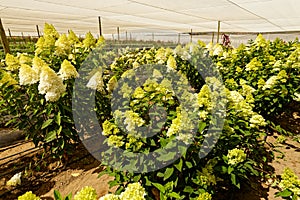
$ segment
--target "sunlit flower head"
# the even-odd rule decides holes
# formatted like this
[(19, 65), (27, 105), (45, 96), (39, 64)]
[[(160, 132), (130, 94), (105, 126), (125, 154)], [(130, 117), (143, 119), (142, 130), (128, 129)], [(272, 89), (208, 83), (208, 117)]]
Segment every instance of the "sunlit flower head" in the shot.
[(96, 72), (90, 79), (87, 84), (87, 87), (91, 89), (98, 90), (96, 91), (103, 92), (104, 90), (104, 84), (102, 74), (102, 68)]
[(245, 161), (246, 159), (246, 155), (243, 150), (235, 148), (236, 149), (229, 150), (227, 156), (228, 160), (228, 164), (230, 165), (234, 165)]
[(9, 72), (3, 71), (0, 73), (1, 74), (0, 77), (0, 86), (4, 85), (2, 84), (7, 84), (7, 86), (13, 85), (17, 85), (18, 83), (12, 76)]
[(19, 70), (19, 79), (20, 85), (31, 85), (38, 82), (39, 80), (39, 76), (36, 71), (32, 69), (33, 68), (26, 64), (21, 64), (21, 66)]
[(61, 65), (61, 67), (58, 73), (60, 77), (64, 80), (71, 79), (71, 78), (75, 78), (79, 77), (79, 75), (76, 69), (69, 61), (65, 59)]
[(6, 69), (10, 71), (14, 71), (19, 69), (20, 66), (19, 59), (12, 55), (8, 53), (7, 53), (5, 58), (5, 62), (7, 66), (7, 68)]
[(82, 188), (79, 192), (78, 191), (74, 197), (74, 200), (96, 200), (97, 198), (97, 194), (95, 189), (89, 186), (84, 186), (86, 187)]
[(85, 40), (84, 38), (83, 43), (84, 47), (89, 48), (95, 47), (96, 43), (96, 39), (94, 37), (91, 33), (92, 32), (88, 32), (85, 36)]
[(41, 71), (40, 78), (40, 83), (39, 81), (38, 89), (40, 94), (45, 94), (45, 97), (47, 101), (52, 101), (50, 102), (56, 101), (59, 99), (62, 94), (66, 91), (66, 87), (63, 83), (63, 80), (56, 74), (54, 70), (47, 66), (44, 66)]
[(56, 39), (55, 46), (56, 48), (55, 53), (58, 55), (67, 55), (69, 54), (71, 49), (70, 44), (70, 42), (69, 42), (67, 37), (66, 34), (62, 34), (58, 39), (57, 41)]
[(20, 54), (19, 59), (19, 63), (22, 64), (29, 64), (29, 66), (32, 62), (32, 59), (29, 57), (23, 54)]

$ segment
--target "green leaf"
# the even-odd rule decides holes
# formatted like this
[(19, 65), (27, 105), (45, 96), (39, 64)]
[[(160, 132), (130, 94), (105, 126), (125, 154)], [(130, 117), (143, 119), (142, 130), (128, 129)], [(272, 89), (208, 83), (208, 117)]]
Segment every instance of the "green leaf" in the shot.
[(65, 200), (71, 200), (72, 198), (72, 193), (69, 193), (71, 194), (67, 194), (69, 195), (65, 197)]
[(171, 192), (169, 195), (169, 197), (173, 197), (177, 199), (180, 199), (181, 197), (178, 193), (174, 192)]
[(186, 186), (183, 191), (184, 192), (189, 193), (193, 193), (194, 191), (194, 189), (190, 186)]
[(198, 130), (200, 133), (205, 129), (206, 125), (206, 123), (202, 121), (200, 123), (199, 121), (199, 126)]
[(157, 189), (163, 193), (165, 193), (165, 189), (164, 186), (158, 183), (153, 183), (151, 184), (157, 188)]
[(189, 169), (193, 167), (193, 164), (191, 162), (187, 161), (185, 163), (186, 165)]
[(283, 190), (285, 191), (278, 192), (274, 195), (277, 197), (288, 197), (292, 196), (293, 193), (291, 191), (287, 189)]
[(228, 169), (228, 174), (232, 174), (230, 173), (234, 171), (234, 168), (231, 166), (229, 166)]
[(231, 180), (232, 184), (239, 188), (240, 190), (240, 184), (237, 179), (235, 174), (232, 173), (231, 176)]
[(178, 170), (178, 171), (182, 172), (183, 161), (184, 160), (180, 159), (178, 164), (174, 164), (174, 165)]
[(42, 125), (41, 129), (43, 129), (49, 126), (53, 121), (53, 119), (49, 119), (45, 121)]
[(55, 120), (58, 125), (61, 125), (61, 114), (59, 111), (56, 116)]
[(174, 172), (174, 168), (173, 167), (171, 168), (167, 168), (164, 174), (164, 180), (163, 178), (164, 181), (168, 179), (169, 177), (170, 179), (170, 177), (173, 173)]
[(162, 177), (160, 178), (164, 177), (164, 173), (160, 172), (158, 172), (157, 175), (157, 177)]
[(63, 200), (63, 198), (59, 191), (55, 190), (54, 189), (54, 194), (55, 200)]
[(45, 142), (49, 142), (55, 139), (56, 139), (56, 131), (51, 131), (47, 133), (45, 137)]

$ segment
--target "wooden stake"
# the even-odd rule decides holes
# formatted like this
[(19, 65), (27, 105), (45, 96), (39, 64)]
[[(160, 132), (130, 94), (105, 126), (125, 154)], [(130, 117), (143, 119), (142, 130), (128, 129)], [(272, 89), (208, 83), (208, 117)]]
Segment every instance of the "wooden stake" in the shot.
[(8, 27), (8, 30), (10, 38), (12, 37), (10, 29)]
[(102, 17), (98, 16), (99, 30), (100, 36), (102, 36), (102, 27), (101, 18)]
[(126, 30), (126, 42), (128, 39), (128, 35)]
[(5, 54), (10, 53), (9, 43), (6, 36), (3, 26), (3, 25), (0, 17), (0, 30), (1, 42), (3, 46)]
[(178, 44), (180, 44), (180, 33), (178, 33)]
[(212, 45), (214, 42), (214, 31), (212, 34)]
[(217, 43), (219, 43), (220, 29), (220, 21), (218, 21), (218, 28), (217, 39)]
[(193, 36), (192, 38), (193, 32), (191, 28), (190, 39), (191, 44), (192, 42)]
[(37, 33), (39, 38), (40, 38), (40, 34), (39, 27), (40, 26), (36, 25)]
[(120, 39), (120, 29), (121, 28), (117, 27), (117, 36), (118, 42)]

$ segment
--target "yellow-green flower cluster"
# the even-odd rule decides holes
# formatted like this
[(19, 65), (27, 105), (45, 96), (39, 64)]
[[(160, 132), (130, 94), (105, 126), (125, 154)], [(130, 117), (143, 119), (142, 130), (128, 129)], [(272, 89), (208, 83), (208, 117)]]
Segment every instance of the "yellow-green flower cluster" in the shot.
[(69, 32), (68, 38), (68, 42), (69, 40), (70, 45), (75, 45), (80, 43), (80, 41), (78, 37), (76, 35), (71, 29)]
[(222, 56), (223, 54), (223, 48), (221, 44), (217, 43), (213, 48), (213, 50), (212, 55), (215, 56)]
[(175, 138), (185, 143), (186, 144), (190, 144), (193, 136), (190, 133), (193, 128), (193, 126), (191, 120), (188, 116), (189, 116), (189, 113), (184, 109), (180, 106), (176, 108), (176, 112), (177, 116), (176, 118), (172, 120), (172, 124), (171, 125), (168, 129), (166, 134), (168, 138), (172, 136), (177, 134), (179, 135)]
[(122, 140), (124, 140), (124, 137), (122, 136), (112, 135), (111, 134), (108, 138), (107, 142), (109, 146), (121, 147), (126, 143)]
[(104, 92), (104, 86), (102, 69), (101, 67), (99, 70), (95, 72), (95, 73), (89, 80), (86, 86), (89, 88), (96, 90), (99, 92)]
[(32, 61), (32, 68), (38, 75), (39, 77), (41, 72), (41, 71), (44, 66), (48, 66), (46, 62), (40, 58), (36, 56), (35, 56)]
[(169, 48), (164, 48), (163, 47), (159, 48), (156, 52), (155, 57), (156, 63), (160, 64), (164, 64), (169, 58), (170, 55), (173, 54), (173, 50)]
[(254, 42), (256, 46), (257, 45), (259, 47), (266, 47), (268, 44), (266, 40), (262, 35), (263, 34), (259, 34), (255, 40)]
[(14, 79), (10, 73), (5, 71), (1, 71), (1, 73), (0, 86), (5, 85), (3, 84), (7, 84), (7, 86), (16, 85), (19, 83)]
[(195, 199), (198, 200), (212, 200), (212, 195), (207, 192), (203, 193), (202, 193)]
[(246, 155), (242, 149), (240, 149), (234, 148), (236, 149), (229, 150), (227, 156), (228, 160), (228, 164), (231, 165), (235, 165), (239, 163), (244, 162), (246, 159)]
[(258, 61), (256, 56), (255, 58), (254, 58), (250, 61), (251, 62), (247, 64), (245, 68), (246, 68), (246, 71), (256, 71), (260, 70), (263, 65), (262, 64), (259, 60)]
[(141, 99), (144, 98), (144, 97), (146, 93), (141, 87), (137, 87), (134, 92), (132, 96), (133, 96), (133, 98)]
[(282, 175), (281, 174), (281, 179), (283, 179), (279, 182), (278, 186), (283, 190), (287, 189), (294, 193), (294, 194), (299, 195), (300, 195), (300, 180), (291, 169), (287, 168), (285, 168)]
[(7, 70), (12, 71), (18, 70), (20, 66), (19, 59), (16, 57), (8, 53), (7, 53), (5, 58), (5, 62), (7, 67), (6, 68)]
[(108, 194), (100, 198), (99, 200), (145, 200), (146, 193), (144, 188), (139, 184), (141, 183), (129, 183), (127, 187), (124, 192), (123, 191), (120, 195), (116, 195)]
[(95, 47), (96, 43), (96, 39), (94, 37), (91, 33), (92, 32), (88, 32), (85, 36), (85, 39), (83, 41), (83, 46), (87, 48), (90, 48)]
[(211, 111), (212, 107), (211, 97), (210, 93), (211, 95), (210, 87), (209, 89), (208, 85), (203, 85), (199, 93), (198, 94), (197, 100), (198, 104), (199, 107), (209, 111)]
[(71, 43), (69, 41), (67, 36), (65, 35), (67, 34), (63, 34), (56, 40), (55, 45), (56, 49), (55, 50), (55, 54), (60, 55), (58, 56), (68, 55), (70, 53), (71, 49)]
[(262, 127), (260, 126), (265, 126), (268, 124), (264, 121), (266, 120), (263, 118), (264, 117), (258, 114), (254, 114), (250, 119), (250, 127), (257, 128)]
[(143, 145), (143, 142), (139, 141), (137, 137), (136, 139), (136, 136), (132, 134), (128, 134), (127, 136), (128, 142), (126, 142), (125, 147), (125, 149), (133, 148), (138, 151), (139, 150), (140, 150)]
[(71, 78), (75, 78), (79, 77), (79, 75), (76, 69), (69, 61), (65, 59), (62, 63), (61, 66), (61, 67), (58, 73), (60, 77), (64, 80), (71, 79)]
[(280, 83), (285, 83), (287, 80), (288, 76), (285, 70), (281, 70), (278, 74), (279, 75), (272, 76), (268, 79), (262, 89), (263, 90), (270, 89), (274, 87), (277, 83), (282, 82)]
[(97, 194), (95, 189), (89, 186), (86, 186), (80, 190), (74, 197), (74, 200), (96, 200), (97, 198)]
[(300, 67), (300, 46), (298, 46), (296, 50), (289, 56), (286, 63), (287, 65), (292, 67), (294, 69), (299, 69)]
[(20, 54), (19, 57), (19, 63), (22, 64), (31, 64), (32, 63), (32, 59), (24, 54)]
[(234, 79), (232, 78), (228, 79), (226, 79), (225, 82), (226, 86), (230, 88), (234, 88), (238, 87), (238, 85)]
[(120, 132), (120, 131), (117, 126), (113, 123), (109, 122), (111, 121), (106, 120), (102, 125), (103, 127), (102, 126), (103, 130), (102, 135), (106, 136), (115, 135)]
[(30, 191), (28, 192), (27, 192), (24, 194), (18, 197), (18, 200), (40, 200), (40, 198), (38, 197)]
[(135, 113), (135, 112), (131, 110), (126, 110), (128, 111), (125, 111), (124, 115), (125, 117), (124, 124), (126, 124), (126, 130), (130, 133), (134, 133), (136, 132), (135, 128), (138, 127), (140, 127), (144, 125), (145, 121), (140, 117), (138, 113)]
[(176, 70), (177, 68), (177, 64), (175, 59), (173, 55), (170, 55), (167, 61), (167, 67), (169, 67)]
[(37, 40), (36, 46), (35, 55), (38, 55), (44, 51), (42, 50), (44, 50), (51, 47), (55, 46), (55, 43), (58, 38), (59, 38), (59, 34), (56, 30), (55, 27), (51, 24), (49, 24), (45, 23), (44, 30), (44, 36), (39, 38), (38, 42)]
[(249, 103), (248, 102), (238, 91), (229, 91), (227, 88), (226, 90), (229, 108), (235, 110), (236, 115), (245, 119), (245, 120), (249, 120), (249, 116), (251, 119), (252, 115), (254, 115), (255, 114), (252, 109), (253, 109), (253, 105)]
[(19, 81), (20, 85), (31, 85), (38, 82), (39, 80), (39, 76), (38, 74), (33, 68), (26, 64), (21, 64), (21, 66), (19, 70)]
[(107, 86), (107, 90), (110, 94), (116, 86), (118, 81), (116, 77), (117, 76), (113, 76), (113, 78), (112, 76), (108, 82)]
[(40, 94), (45, 94), (46, 101), (52, 101), (50, 102), (56, 101), (59, 99), (62, 94), (66, 91), (66, 87), (63, 83), (63, 80), (56, 74), (54, 70), (47, 66), (43, 66), (41, 70), (40, 78), (38, 88)]

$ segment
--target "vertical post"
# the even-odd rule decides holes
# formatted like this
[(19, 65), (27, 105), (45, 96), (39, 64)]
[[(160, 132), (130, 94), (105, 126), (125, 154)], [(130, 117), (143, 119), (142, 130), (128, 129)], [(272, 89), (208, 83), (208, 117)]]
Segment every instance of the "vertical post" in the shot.
[(112, 34), (112, 40), (116, 40), (114, 38), (114, 34)]
[(8, 41), (3, 27), (2, 22), (0, 17), (0, 30), (1, 42), (3, 46), (5, 54), (10, 53), (10, 50)]
[(40, 26), (36, 25), (37, 35), (38, 33), (38, 38), (40, 38), (40, 34), (39, 27)]
[(220, 21), (218, 21), (218, 28), (217, 39), (217, 43), (219, 43), (220, 29)]
[(212, 45), (214, 42), (214, 32), (212, 32)]
[(178, 44), (180, 44), (180, 33), (178, 33)]
[(23, 32), (21, 32), (22, 38), (22, 39), (24, 42), (25, 45), (26, 43), (26, 38), (24, 36)]
[(126, 30), (126, 42), (128, 39), (128, 35)]
[(117, 27), (117, 34), (118, 42), (120, 39), (120, 29), (121, 28)]
[(192, 40), (193, 38), (192, 39), (193, 32), (191, 28), (190, 37), (190, 41), (192, 44)]
[(102, 17), (98, 16), (99, 30), (100, 36), (102, 36), (102, 27), (101, 18)]
[(12, 38), (11, 32), (9, 28), (8, 29), (8, 30), (10, 38)]

